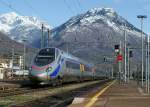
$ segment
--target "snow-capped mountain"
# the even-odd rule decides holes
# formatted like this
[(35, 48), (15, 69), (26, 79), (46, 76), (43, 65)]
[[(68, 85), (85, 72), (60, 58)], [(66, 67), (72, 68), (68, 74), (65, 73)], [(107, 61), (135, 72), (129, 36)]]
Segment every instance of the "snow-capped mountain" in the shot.
[[(65, 50), (68, 50), (65, 48), (68, 48), (69, 52), (77, 56), (89, 61), (93, 61), (96, 63), (100, 63), (103, 61), (103, 57), (106, 56), (110, 56), (110, 57), (114, 56), (114, 46), (115, 44), (119, 44), (120, 41), (122, 41), (122, 46), (124, 42), (124, 29), (126, 29), (127, 33), (127, 44), (130, 44), (131, 47), (138, 46), (140, 45), (140, 31), (139, 29), (135, 27), (125, 19), (117, 14), (112, 8), (94, 8), (82, 14), (75, 16), (71, 18), (65, 23), (54, 29), (53, 28), (52, 35), (53, 38), (50, 44), (56, 46)], [(135, 53), (135, 56), (140, 56), (140, 53)], [(141, 57), (136, 58), (137, 59)]]
[(125, 19), (117, 14), (112, 8), (94, 8), (90, 10), (83, 14), (78, 15), (74, 17), (73, 17), (70, 19), (68, 21), (57, 28), (53, 31), (56, 31), (53, 36), (57, 35), (58, 33), (58, 28), (60, 32), (60, 30), (64, 30), (65, 28), (66, 32), (70, 32), (77, 31), (79, 27), (84, 26), (82, 27), (92, 26), (97, 23), (101, 24), (104, 23), (109, 27), (113, 28), (113, 30), (120, 32), (121, 29), (122, 31), (125, 27), (125, 26), (127, 27), (126, 30), (131, 33), (139, 35), (140, 31), (140, 30), (135, 27), (131, 24)]
[[(124, 36), (124, 29), (126, 29), (127, 33), (127, 44), (130, 44), (130, 47), (139, 46), (140, 46), (141, 41), (140, 40), (140, 30), (135, 27), (125, 19), (117, 14), (112, 8), (94, 8), (82, 14), (80, 14), (71, 18), (66, 22), (58, 27), (52, 29), (50, 46), (54, 46), (62, 49), (66, 51), (68, 51), (76, 56), (81, 58), (87, 61), (92, 61), (97, 64), (102, 63), (104, 56), (110, 56), (110, 57), (114, 56), (114, 45), (119, 44), (121, 40), (122, 42), (122, 46), (123, 48)], [(35, 17), (23, 16), (21, 16), (13, 12), (9, 13), (3, 14), (0, 15), (0, 31), (1, 31), (8, 35), (11, 39), (22, 42), (23, 39), (26, 39), (28, 44), (32, 46), (40, 47), (41, 28), (41, 24), (44, 23), (44, 25), (50, 28), (51, 28), (48, 24), (44, 22), (39, 20)], [(134, 53), (134, 60), (139, 60), (141, 55), (139, 51)]]
[(0, 31), (4, 33), (10, 37), (12, 39), (16, 41), (21, 42), (24, 40), (27, 40), (27, 44), (34, 46), (40, 46), (39, 40), (41, 35), (41, 25), (44, 24), (44, 26), (51, 29), (51, 28), (46, 22), (42, 21), (35, 17), (27, 16), (21, 16), (14, 12), (9, 12), (11, 13), (0, 14)]

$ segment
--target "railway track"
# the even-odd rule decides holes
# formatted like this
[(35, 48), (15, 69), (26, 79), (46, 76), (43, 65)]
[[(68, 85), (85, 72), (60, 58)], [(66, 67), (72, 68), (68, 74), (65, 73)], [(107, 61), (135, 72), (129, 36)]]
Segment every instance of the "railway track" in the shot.
[[(48, 95), (50, 96), (45, 97), (38, 99), (40, 98), (33, 100), (29, 101), (21, 103), (22, 104), (15, 104), (12, 106), (21, 107), (44, 107), (42, 106), (47, 107), (51, 106), (56, 107), (65, 107), (73, 101), (74, 97), (75, 97), (79, 95), (83, 95), (82, 94), (90, 92), (88, 91), (91, 90), (96, 87), (100, 87), (99, 86), (104, 84), (109, 81), (103, 81), (92, 85), (88, 85), (80, 88), (74, 89), (69, 90), (71, 91), (64, 91), (64, 89), (62, 89), (62, 92), (58, 93), (56, 91), (56, 94)], [(65, 87), (68, 85), (65, 85), (61, 87)], [(52, 89), (56, 89), (56, 90), (58, 89), (54, 88)]]
[(64, 87), (71, 84), (77, 84), (74, 82), (72, 83), (70, 83), (64, 84), (60, 86), (56, 86), (54, 87), (49, 85), (47, 86), (36, 86), (26, 85), (22, 87), (7, 87), (9, 86), (0, 89), (0, 97), (5, 97), (12, 96), (16, 95), (29, 93), (41, 91), (52, 89), (59, 88), (60, 87)]
[(14, 95), (22, 94), (28, 91), (28, 89), (24, 88), (7, 88), (9, 89), (1, 90), (0, 91), (0, 97), (5, 97), (9, 96)]
[(25, 87), (21, 88), (23, 87), (12, 88), (8, 88), (4, 90), (0, 90), (0, 97), (4, 97), (16, 95), (29, 93), (34, 92), (40, 91), (47, 90), (51, 88), (55, 88), (53, 87), (50, 86), (46, 87), (39, 87), (35, 88), (29, 87), (23, 88)]

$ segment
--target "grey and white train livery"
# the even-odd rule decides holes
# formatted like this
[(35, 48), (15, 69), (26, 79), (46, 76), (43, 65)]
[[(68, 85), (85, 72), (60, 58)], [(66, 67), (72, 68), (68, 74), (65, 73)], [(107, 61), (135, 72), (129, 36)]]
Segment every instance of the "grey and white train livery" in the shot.
[(91, 80), (98, 78), (104, 78), (105, 76), (104, 72), (101, 72), (94, 69), (94, 65), (92, 64), (90, 64), (76, 57), (61, 50), (57, 48), (51, 47), (49, 48), (44, 48), (39, 51), (33, 59), (31, 66), (31, 68), (29, 72), (29, 76), (30, 80), (34, 83), (40, 84), (45, 83), (47, 84), (52, 83), (52, 84), (54, 83), (78, 81)]

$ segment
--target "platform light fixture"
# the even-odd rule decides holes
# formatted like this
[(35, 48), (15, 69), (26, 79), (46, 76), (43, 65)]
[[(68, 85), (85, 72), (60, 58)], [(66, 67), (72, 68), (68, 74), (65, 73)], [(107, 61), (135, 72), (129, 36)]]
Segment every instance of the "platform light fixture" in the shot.
[(143, 19), (148, 17), (145, 15), (138, 15), (137, 18), (140, 19), (141, 23), (141, 40), (142, 52), (142, 59), (141, 57), (142, 61), (142, 86), (143, 88), (143, 75), (144, 71), (143, 70), (144, 70), (143, 66), (144, 68), (143, 63), (143, 59), (144, 61), (143, 54)]

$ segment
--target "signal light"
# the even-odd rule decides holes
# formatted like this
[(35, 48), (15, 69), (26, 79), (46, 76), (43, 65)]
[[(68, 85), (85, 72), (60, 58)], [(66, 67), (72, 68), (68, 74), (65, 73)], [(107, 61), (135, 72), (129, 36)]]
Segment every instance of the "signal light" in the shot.
[(129, 57), (133, 57), (133, 53), (130, 49), (129, 53)]
[(118, 53), (119, 51), (120, 45), (115, 45), (114, 48), (115, 48), (115, 52)]
[(115, 50), (118, 49), (119, 49), (119, 45), (115, 45)]
[(103, 60), (104, 60), (105, 63), (107, 61), (105, 56)]

